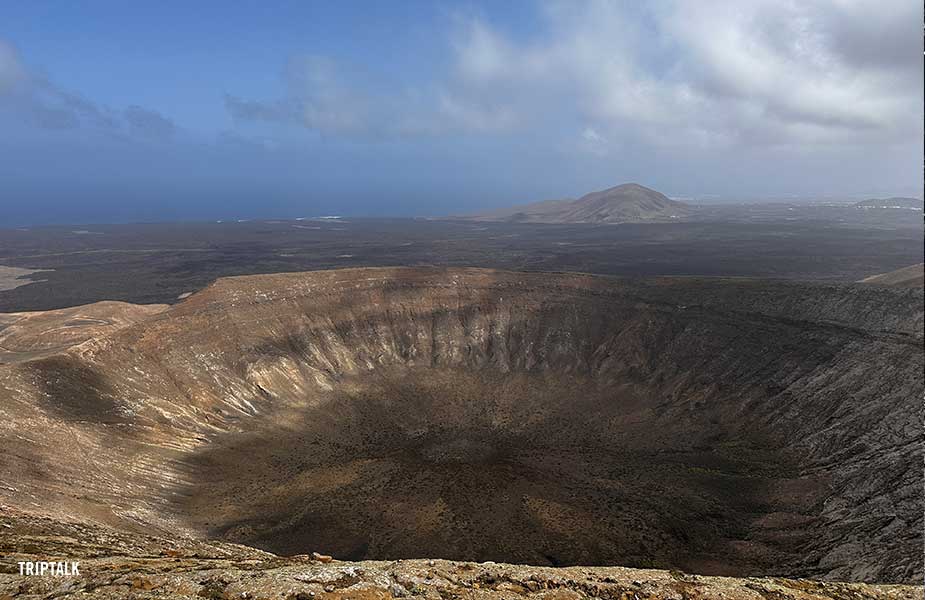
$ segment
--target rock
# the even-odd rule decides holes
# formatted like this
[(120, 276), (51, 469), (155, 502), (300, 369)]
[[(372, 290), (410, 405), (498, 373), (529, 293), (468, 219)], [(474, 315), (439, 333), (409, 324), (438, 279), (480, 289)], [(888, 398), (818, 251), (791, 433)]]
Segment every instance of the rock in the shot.
[(132, 589), (145, 590), (151, 590), (157, 587), (158, 584), (149, 578), (147, 577), (136, 577), (132, 579), (131, 584)]
[(505, 592), (509, 592), (517, 594), (524, 594), (528, 588), (508, 581), (504, 581), (495, 586), (494, 590)]

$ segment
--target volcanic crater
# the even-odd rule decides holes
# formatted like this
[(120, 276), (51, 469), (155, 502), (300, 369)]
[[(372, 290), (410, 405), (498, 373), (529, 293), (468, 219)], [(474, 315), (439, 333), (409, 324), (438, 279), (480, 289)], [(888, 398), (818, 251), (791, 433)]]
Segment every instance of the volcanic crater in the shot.
[(22, 509), (134, 531), (224, 539), (287, 555), (322, 550), (344, 559), (438, 558), (552, 565), (617, 565), (668, 568), (715, 574), (812, 576), (852, 580), (906, 582), (922, 578), (921, 429), (923, 290), (768, 281), (679, 278), (624, 280), (576, 274), (520, 273), (473, 269), (379, 268), (224, 278), (170, 308), (146, 312), (133, 323), (52, 354), (0, 365), (0, 407), (3, 412), (0, 501)]

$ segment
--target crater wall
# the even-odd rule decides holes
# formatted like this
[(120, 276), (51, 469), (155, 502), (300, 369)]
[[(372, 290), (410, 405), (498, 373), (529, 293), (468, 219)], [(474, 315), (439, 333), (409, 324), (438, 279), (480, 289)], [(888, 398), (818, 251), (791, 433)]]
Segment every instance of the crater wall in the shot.
[(601, 564), (679, 568), (703, 573), (808, 576), (871, 581), (910, 581), (921, 577), (921, 503), (922, 291), (745, 280), (660, 279), (621, 280), (572, 274), (528, 274), (470, 269), (353, 269), (224, 279), (163, 312), (61, 353), (0, 367), (1, 498), (16, 507), (119, 527), (227, 539), (290, 555), (322, 547), (348, 559), (431, 557), (554, 565)]

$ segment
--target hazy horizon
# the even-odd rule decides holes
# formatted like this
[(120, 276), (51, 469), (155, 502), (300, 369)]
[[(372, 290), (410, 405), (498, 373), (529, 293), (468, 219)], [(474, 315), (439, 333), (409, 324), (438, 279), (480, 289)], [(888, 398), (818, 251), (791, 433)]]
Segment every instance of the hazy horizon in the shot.
[[(0, 221), (0, 229), (27, 229), (45, 227), (61, 227), (107, 225), (134, 225), (176, 223), (219, 223), (318, 220), (331, 217), (347, 220), (374, 219), (394, 220), (437, 219), (479, 214), (476, 210), (403, 213), (367, 212), (363, 206), (347, 206), (348, 211), (312, 212), (299, 211), (300, 207), (294, 205), (277, 212), (267, 212), (254, 205), (244, 207), (245, 212), (223, 211), (211, 204), (203, 204), (202, 213), (194, 212), (172, 216), (151, 214), (149, 218), (129, 215), (118, 219), (118, 213), (109, 213), (109, 218), (96, 219), (78, 216), (69, 219), (61, 217), (53, 218), (47, 214), (33, 221)], [(771, 204), (816, 205), (821, 204), (846, 205), (870, 198), (910, 197), (921, 199), (923, 194), (875, 193), (867, 194), (825, 196), (821, 195), (802, 196), (796, 195), (742, 197), (731, 196), (705, 195), (701, 197), (669, 196), (670, 198), (696, 206), (722, 206)], [(574, 199), (570, 198), (540, 198), (488, 206), (486, 210), (547, 200)]]
[(215, 3), (138, 5), (98, 2), (70, 6), (38, 1), (5, 7), (0, 46), (0, 228), (49, 224), (291, 218), (330, 214), (350, 216), (440, 216), (584, 194), (632, 180), (677, 198), (703, 202), (822, 198), (853, 199), (899, 195), (922, 197), (923, 119), (922, 6), (903, 1), (841, 3), (833, 0), (788, 5), (767, 0), (730, 4), (659, 1), (640, 7), (608, 2), (567, 2), (348, 4), (290, 3), (268, 10)]

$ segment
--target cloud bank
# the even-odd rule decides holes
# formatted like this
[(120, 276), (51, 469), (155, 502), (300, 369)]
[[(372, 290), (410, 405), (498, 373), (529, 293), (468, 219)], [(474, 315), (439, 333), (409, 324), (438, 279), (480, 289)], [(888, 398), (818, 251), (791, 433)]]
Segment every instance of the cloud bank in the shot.
[(787, 2), (758, 0), (750, 2), (655, 2), (642, 9), (627, 3), (599, 1), (543, 4), (545, 31), (528, 40), (516, 39), (479, 17), (458, 17), (450, 37), (452, 71), (416, 87), (379, 90), (346, 76), (334, 59), (312, 56), (297, 58), (286, 70), (288, 96), (268, 102), (227, 96), (226, 107), (237, 121), (260, 120), (297, 124), (325, 135), (373, 136), (455, 133), (493, 133), (580, 125), (573, 134), (599, 151), (605, 140), (632, 139), (658, 145), (749, 146), (888, 143), (911, 140), (922, 135), (922, 44), (920, 7), (904, 0)]
[(47, 77), (25, 65), (16, 49), (11, 44), (0, 39), (0, 111), (21, 119), (37, 128), (51, 130), (67, 130), (83, 128), (115, 136), (126, 135), (139, 135), (144, 138), (168, 139), (176, 129), (175, 124), (157, 111), (134, 105), (120, 111), (94, 102), (57, 85)]

